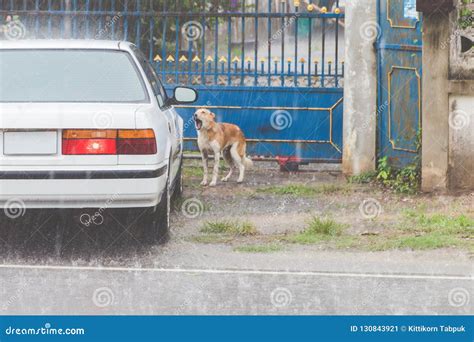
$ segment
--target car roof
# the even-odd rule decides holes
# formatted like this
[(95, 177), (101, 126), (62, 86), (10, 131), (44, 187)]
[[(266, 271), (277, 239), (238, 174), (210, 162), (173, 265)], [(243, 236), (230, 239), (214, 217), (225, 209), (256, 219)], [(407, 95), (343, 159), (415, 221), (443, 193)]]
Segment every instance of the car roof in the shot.
[(124, 41), (104, 40), (84, 40), (86, 39), (78, 40), (72, 39), (68, 40), (64, 39), (51, 39), (45, 40), (40, 39), (36, 40), (22, 40), (0, 41), (0, 49), (96, 49), (119, 50), (130, 50), (133, 45), (132, 43)]

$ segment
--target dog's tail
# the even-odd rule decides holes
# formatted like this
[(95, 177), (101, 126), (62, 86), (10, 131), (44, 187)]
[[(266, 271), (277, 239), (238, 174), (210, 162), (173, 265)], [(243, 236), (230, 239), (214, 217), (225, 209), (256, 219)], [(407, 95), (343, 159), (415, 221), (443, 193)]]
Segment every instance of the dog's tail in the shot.
[(253, 161), (249, 158), (245, 156), (244, 155), (243, 162), (244, 166), (247, 168), (251, 168), (253, 165)]

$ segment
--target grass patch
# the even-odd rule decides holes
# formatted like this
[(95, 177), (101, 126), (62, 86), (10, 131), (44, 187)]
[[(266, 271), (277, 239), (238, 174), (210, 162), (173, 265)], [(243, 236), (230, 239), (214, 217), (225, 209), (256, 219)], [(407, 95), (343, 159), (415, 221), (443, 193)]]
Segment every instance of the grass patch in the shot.
[[(199, 164), (188, 165), (184, 165), (183, 168), (183, 176), (186, 178), (196, 178), (203, 177), (204, 172), (201, 164), (199, 161)], [(222, 160), (220, 160), (220, 170), (228, 170), (226, 163)], [(214, 159), (210, 158), (209, 165), (209, 175), (211, 175), (212, 171), (213, 164), (213, 160)]]
[(448, 235), (437, 233), (429, 233), (422, 235), (413, 235), (389, 238), (387, 237), (378, 237), (372, 238), (364, 244), (368, 250), (374, 251), (378, 251), (398, 249), (425, 250), (453, 247), (459, 247), (463, 248), (468, 247), (468, 243), (457, 237), (452, 235)]
[(246, 221), (241, 222), (239, 221), (224, 220), (222, 221), (214, 221), (216, 222), (209, 221), (204, 224), (200, 231), (207, 234), (223, 234), (228, 235), (249, 236), (258, 234), (256, 227), (250, 222)]
[(268, 253), (281, 251), (284, 249), (283, 245), (279, 244), (267, 244), (263, 245), (248, 245), (238, 246), (233, 249), (233, 250), (237, 252), (254, 253)]
[(202, 177), (203, 175), (203, 171), (202, 167), (198, 166), (184, 166), (183, 169), (183, 175), (185, 178), (198, 177)]
[(206, 244), (227, 243), (232, 241), (232, 237), (215, 234), (205, 234), (207, 235), (193, 236), (188, 240), (194, 242)]
[(385, 236), (373, 237), (364, 241), (364, 245), (367, 249), (376, 251), (396, 249), (426, 250), (452, 247), (456, 247), (464, 249), (474, 250), (474, 219), (465, 215), (451, 216), (440, 214), (427, 214), (419, 210), (406, 210), (404, 214), (398, 230), (390, 236)]
[(401, 225), (403, 230), (409, 231), (430, 233), (432, 232), (445, 235), (465, 235), (474, 238), (474, 219), (471, 218), (465, 215), (453, 216), (449, 216), (441, 214), (434, 214), (430, 215), (413, 211), (408, 211), (404, 213), (405, 218), (404, 221)]
[(308, 223), (308, 225), (302, 232), (294, 234), (286, 238), (286, 240), (293, 243), (306, 244), (312, 244), (333, 239), (342, 235), (346, 226), (335, 221), (331, 219), (324, 219), (317, 217), (313, 217)]
[(356, 175), (348, 177), (348, 182), (352, 184), (365, 184), (370, 183), (376, 180), (377, 174), (377, 172), (373, 171), (369, 171), (371, 172), (366, 172), (359, 174), (361, 175)]
[(311, 186), (303, 184), (291, 184), (289, 185), (272, 186), (259, 188), (258, 187), (257, 192), (279, 195), (304, 196), (312, 196), (320, 194), (344, 193), (351, 192), (349, 187), (336, 184), (325, 184), (318, 186)]

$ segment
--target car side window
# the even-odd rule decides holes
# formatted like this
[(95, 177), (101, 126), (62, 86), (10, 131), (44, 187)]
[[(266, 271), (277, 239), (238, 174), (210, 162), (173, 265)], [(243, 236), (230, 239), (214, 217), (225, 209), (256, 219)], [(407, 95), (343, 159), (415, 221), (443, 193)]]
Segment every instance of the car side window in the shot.
[(151, 64), (141, 51), (137, 48), (133, 48), (134, 52), (139, 62), (145, 73), (145, 74), (153, 89), (154, 94), (157, 99), (160, 108), (164, 107), (167, 97), (167, 95), (159, 77), (156, 73)]

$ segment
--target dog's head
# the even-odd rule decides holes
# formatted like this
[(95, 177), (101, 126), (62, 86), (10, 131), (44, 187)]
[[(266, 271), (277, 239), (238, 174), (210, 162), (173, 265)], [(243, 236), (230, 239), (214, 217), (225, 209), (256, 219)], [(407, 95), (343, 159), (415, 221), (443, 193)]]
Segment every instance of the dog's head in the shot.
[(215, 114), (205, 108), (198, 108), (194, 114), (194, 116), (195, 126), (198, 131), (202, 129), (202, 128), (207, 129), (215, 122)]

